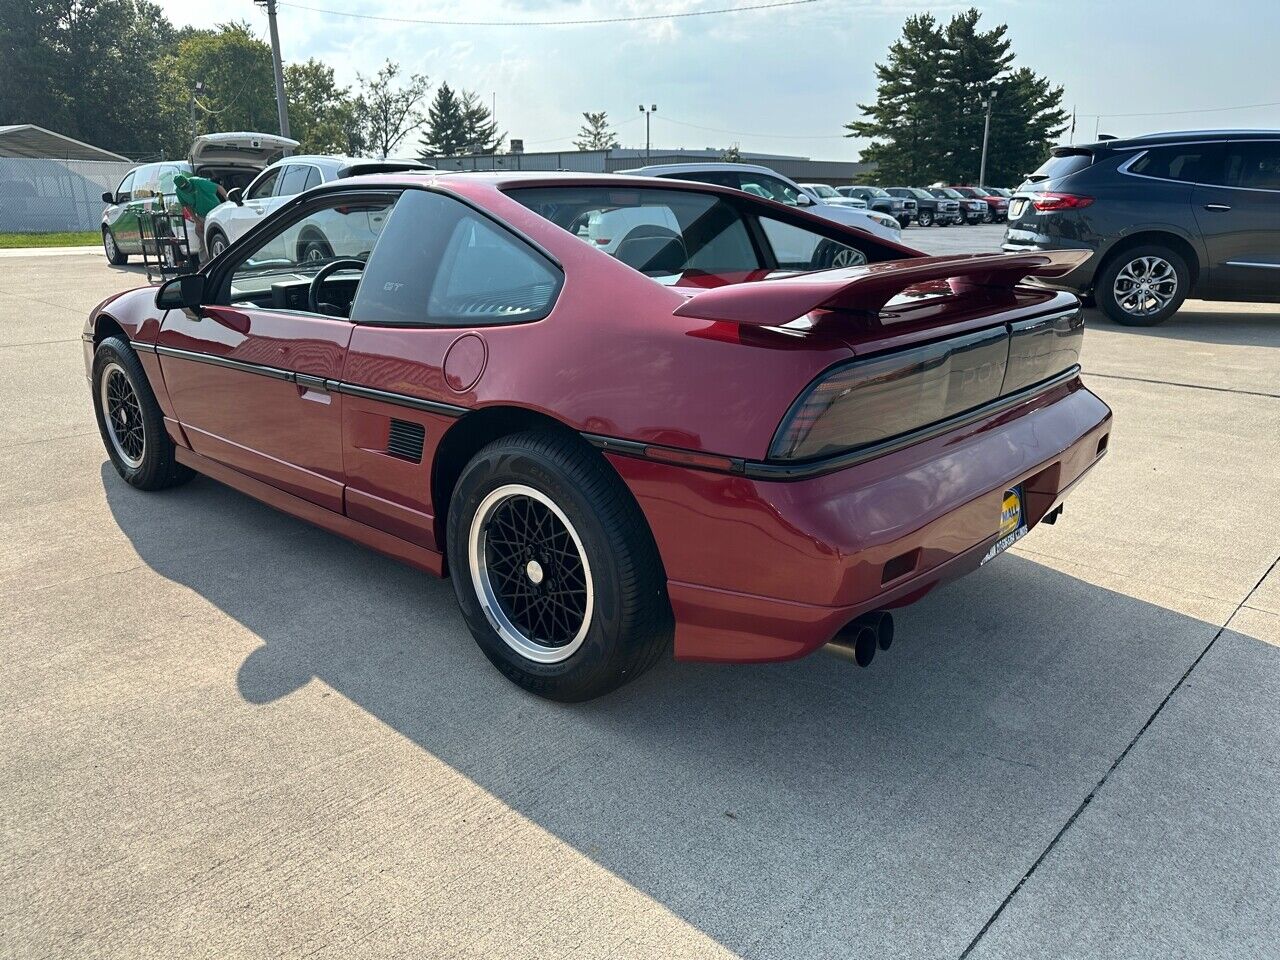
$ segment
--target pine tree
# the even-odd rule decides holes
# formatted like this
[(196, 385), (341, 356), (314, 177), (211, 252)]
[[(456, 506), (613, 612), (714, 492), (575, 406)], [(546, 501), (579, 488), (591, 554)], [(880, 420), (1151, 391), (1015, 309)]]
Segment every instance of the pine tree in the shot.
[(876, 181), (921, 185), (934, 182), (976, 183), (980, 169), (985, 109), (982, 103), (994, 93), (988, 149), (987, 183), (1012, 183), (1039, 164), (1068, 119), (1061, 107), (1062, 89), (1025, 67), (1013, 68), (1014, 57), (1005, 24), (986, 32), (979, 28), (981, 13), (972, 8), (952, 17), (944, 28), (928, 13), (907, 19), (902, 37), (891, 46), (886, 63), (877, 65), (877, 101), (871, 105), (858, 104), (864, 118), (846, 125), (850, 136), (869, 137), (873, 142), (860, 153), (863, 161), (877, 163)]
[(505, 138), (505, 132), (499, 133), (489, 108), (485, 106), (476, 93), (464, 90), (461, 105), (466, 152), (489, 154), (496, 153)]
[(587, 111), (582, 114), (585, 121), (574, 144), (579, 150), (606, 150), (618, 147), (619, 143), (617, 136), (609, 127), (606, 111), (594, 112)]
[(442, 82), (428, 109), (426, 126), (420, 142), (420, 156), (425, 160), (434, 156), (451, 157), (465, 152), (470, 140), (462, 100), (448, 84)]
[(861, 161), (877, 164), (876, 180), (887, 185), (928, 183), (935, 179), (951, 146), (950, 132), (941, 121), (947, 106), (942, 81), (943, 61), (946, 54), (943, 30), (935, 18), (927, 13), (909, 17), (904, 25), (902, 37), (890, 47), (887, 62), (875, 66), (878, 81), (876, 103), (858, 105), (865, 119), (845, 124), (850, 136), (871, 138), (872, 143), (861, 152)]

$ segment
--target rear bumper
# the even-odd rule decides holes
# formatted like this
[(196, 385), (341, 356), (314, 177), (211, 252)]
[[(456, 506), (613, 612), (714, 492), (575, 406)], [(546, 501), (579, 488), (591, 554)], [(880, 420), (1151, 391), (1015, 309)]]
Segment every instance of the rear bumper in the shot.
[(752, 662), (792, 659), (814, 651), (861, 612), (911, 603), (938, 585), (977, 568), (994, 540), (1004, 490), (1023, 483), (1027, 524), (1033, 528), (1103, 454), (1111, 420), (1110, 409), (1075, 379), (991, 418), (836, 473), (795, 481), (766, 481), (694, 470), (616, 455), (609, 456), (648, 518), (665, 565), (676, 624), (675, 655), (681, 659)]

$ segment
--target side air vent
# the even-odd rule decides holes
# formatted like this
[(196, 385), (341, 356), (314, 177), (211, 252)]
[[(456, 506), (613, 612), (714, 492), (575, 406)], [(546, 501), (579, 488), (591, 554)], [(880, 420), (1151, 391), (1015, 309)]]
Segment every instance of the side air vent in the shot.
[(421, 462), (422, 458), (425, 433), (424, 427), (417, 423), (391, 418), (386, 452), (394, 456), (414, 462)]

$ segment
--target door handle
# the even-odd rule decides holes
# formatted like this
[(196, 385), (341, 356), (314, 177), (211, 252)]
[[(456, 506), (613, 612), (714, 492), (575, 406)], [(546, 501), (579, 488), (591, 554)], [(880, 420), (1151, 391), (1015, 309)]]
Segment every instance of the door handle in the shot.
[(1232, 209), (1229, 205), (1217, 203), (1204, 204), (1204, 209), (1209, 211), (1222, 212), (1230, 211)]

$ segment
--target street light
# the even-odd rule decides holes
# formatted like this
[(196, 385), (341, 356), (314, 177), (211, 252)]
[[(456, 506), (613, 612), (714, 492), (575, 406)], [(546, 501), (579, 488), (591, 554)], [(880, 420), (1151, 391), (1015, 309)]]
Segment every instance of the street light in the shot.
[(980, 165), (980, 172), (977, 186), (981, 188), (986, 183), (985, 172), (986, 168), (990, 125), (993, 102), (997, 93), (993, 90), (989, 92), (988, 97), (983, 103), (986, 112), (985, 116), (983, 141)]
[(646, 119), (646, 160), (650, 159), (650, 147), (651, 143), (650, 132), (650, 120), (651, 114), (657, 111), (657, 104), (653, 104), (647, 109), (642, 103), (639, 107), (639, 111), (645, 115)]

